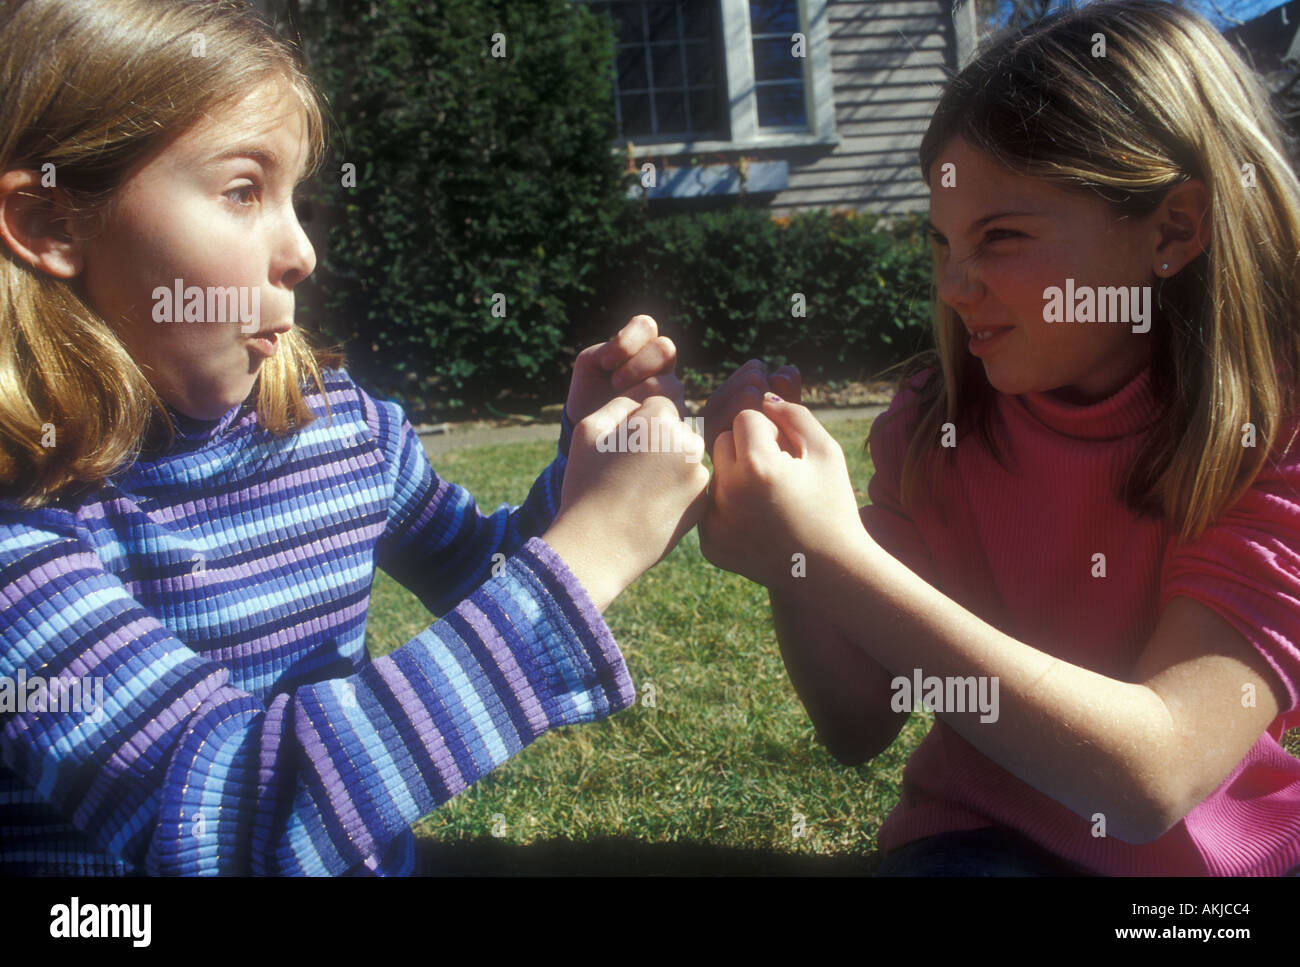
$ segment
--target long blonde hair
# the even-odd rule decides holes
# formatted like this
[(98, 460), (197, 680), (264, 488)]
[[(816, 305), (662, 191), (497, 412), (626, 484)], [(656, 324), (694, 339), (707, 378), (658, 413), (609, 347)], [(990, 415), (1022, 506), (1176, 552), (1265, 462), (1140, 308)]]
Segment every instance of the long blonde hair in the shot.
[[(292, 49), (241, 0), (0, 0), (0, 172), (52, 165), (74, 212), (103, 218), (130, 169), (162, 145), (220, 106), (236, 102), (265, 81), (281, 80), (297, 97), (306, 116), (310, 170), (318, 167), (325, 147), (321, 102)], [(0, 492), (29, 510), (47, 504), (72, 487), (94, 486), (139, 457), (142, 443), (161, 428), (170, 445), (175, 433), (163, 402), (108, 323), (90, 308), (67, 281), (50, 277), (0, 245)], [(261, 365), (255, 403), (261, 424), (278, 437), (313, 421), (302, 392), (309, 378), (323, 394), (321, 370), (343, 364), (337, 349), (314, 349), (297, 327), (282, 337), (281, 351)], [(44, 427), (57, 429), (57, 446), (43, 447)]]
[[(928, 184), (932, 164), (952, 137), (959, 136), (1014, 172), (1097, 194), (1121, 212), (1143, 217), (1156, 209), (1169, 189), (1191, 178), (1202, 179), (1209, 194), (1211, 239), (1206, 251), (1161, 285), (1162, 320), (1157, 317), (1152, 334), (1152, 389), (1163, 413), (1115, 495), (1138, 514), (1163, 517), (1183, 541), (1195, 538), (1250, 487), (1267, 461), (1287, 452), (1295, 436), (1296, 386), (1300, 368), (1300, 184), (1284, 152), (1275, 114), (1259, 81), (1212, 25), (1197, 15), (1161, 0), (1112, 0), (1065, 10), (998, 37), (946, 86), (918, 152), (921, 169)], [(991, 423), (996, 392), (966, 347), (965, 331), (956, 313), (933, 294), (933, 348), (900, 364), (906, 380), (925, 367), (937, 370), (920, 393), (919, 420), (904, 459), (902, 490), (909, 505), (921, 480), (934, 481), (935, 444), (945, 421), (971, 433), (1001, 461)], [(1245, 423), (1252, 423), (1263, 446), (1242, 446)], [(1093, 56), (1099, 34), (1105, 39), (1104, 56)], [(952, 448), (938, 447), (944, 461), (953, 459)]]

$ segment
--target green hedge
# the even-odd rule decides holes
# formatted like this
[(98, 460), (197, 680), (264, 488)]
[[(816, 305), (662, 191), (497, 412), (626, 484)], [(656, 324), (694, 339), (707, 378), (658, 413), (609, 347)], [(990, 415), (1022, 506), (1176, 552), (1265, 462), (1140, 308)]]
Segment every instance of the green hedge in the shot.
[(740, 207), (729, 210), (683, 214), (648, 219), (638, 211), (624, 212), (624, 243), (605, 260), (596, 312), (612, 324), (637, 311), (650, 312), (677, 342), (686, 367), (722, 373), (752, 357), (797, 364), (807, 377), (820, 378), (861, 376), (903, 358), (921, 345), (928, 331), (931, 270), (927, 242), (918, 216), (900, 218), (878, 231), (875, 215), (816, 211), (775, 218), (760, 208)]
[[(303, 9), (301, 25), (312, 72), (332, 104), (331, 150), (311, 196), (329, 226), (315, 280), (328, 331), (348, 345), (352, 369), (401, 399), (402, 374), (418, 375), (412, 397), (435, 395), (443, 409), (490, 400), (505, 388), (560, 398), (577, 348), (605, 337), (636, 312), (650, 312), (680, 345), (683, 364), (697, 371), (723, 371), (754, 355), (796, 362), (812, 377), (854, 376), (896, 360), (913, 349), (928, 314), (929, 266), (923, 234), (912, 220), (887, 233), (873, 231), (874, 218), (815, 213), (777, 220), (750, 202), (730, 209), (664, 215), (625, 198), (624, 162), (610, 147), (614, 137), (611, 86), (613, 39), (608, 22), (571, 0), (328, 0)], [(340, 170), (348, 161), (356, 166), (356, 187), (343, 187)], [(791, 314), (796, 291), (806, 296), (806, 318)], [(505, 318), (492, 315), (493, 292), (505, 295)], [(506, 57), (489, 55), (497, 33), (505, 35)]]
[[(333, 223), (318, 271), (324, 304), (334, 332), (367, 349), (377, 344), (382, 366), (438, 366), (447, 403), (483, 396), (491, 386), (538, 382), (553, 374), (559, 347), (571, 328), (569, 307), (591, 298), (599, 254), (608, 249), (621, 193), (621, 165), (608, 149), (615, 132), (611, 104), (612, 33), (607, 21), (569, 0), (388, 0), (373, 4), (330, 0), (303, 10), (302, 28), (313, 74), (331, 102), (335, 123), (331, 156), (318, 179), (315, 200)], [(342, 187), (339, 171), (347, 161), (357, 165), (357, 186)], [(494, 292), (505, 295), (505, 317), (492, 315)], [(504, 58), (491, 56), (495, 34), (504, 35)]]

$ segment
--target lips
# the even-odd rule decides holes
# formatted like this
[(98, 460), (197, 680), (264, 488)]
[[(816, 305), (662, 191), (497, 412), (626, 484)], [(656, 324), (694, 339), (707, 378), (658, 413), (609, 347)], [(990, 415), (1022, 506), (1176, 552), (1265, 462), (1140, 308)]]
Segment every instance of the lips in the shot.
[(286, 333), (289, 329), (263, 329), (258, 333), (248, 333), (248, 345), (255, 351), (269, 359), (274, 356), (279, 345), (279, 334)]
[(968, 342), (968, 349), (975, 356), (983, 356), (994, 351), (1002, 345), (1001, 337), (1015, 328), (1013, 327), (970, 327), (971, 336)]

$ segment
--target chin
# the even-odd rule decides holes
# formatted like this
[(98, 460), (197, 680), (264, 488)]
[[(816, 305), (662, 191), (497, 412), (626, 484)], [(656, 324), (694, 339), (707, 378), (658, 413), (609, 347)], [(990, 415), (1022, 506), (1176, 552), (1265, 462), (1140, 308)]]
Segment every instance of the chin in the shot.
[(241, 381), (240, 385), (226, 388), (214, 397), (205, 402), (205, 414), (201, 419), (212, 420), (218, 420), (229, 411), (245, 402), (248, 398), (256, 381), (254, 377)]
[(1021, 375), (1017, 374), (1008, 374), (995, 367), (991, 370), (986, 365), (985, 370), (986, 378), (993, 389), (1005, 395), (1020, 395), (1035, 391), (1036, 387)]

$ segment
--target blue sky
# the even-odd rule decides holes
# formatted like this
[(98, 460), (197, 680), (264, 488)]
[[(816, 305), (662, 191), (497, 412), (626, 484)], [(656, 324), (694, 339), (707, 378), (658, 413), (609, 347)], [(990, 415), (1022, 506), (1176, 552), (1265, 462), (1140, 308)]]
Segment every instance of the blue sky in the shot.
[[(1188, 5), (1204, 15), (1221, 30), (1234, 24), (1228, 17), (1243, 21), (1247, 21), (1284, 4), (1278, 0), (1217, 0), (1213, 3), (1208, 0), (1189, 0)], [(1010, 4), (1000, 4), (1000, 8), (1009, 12)]]

